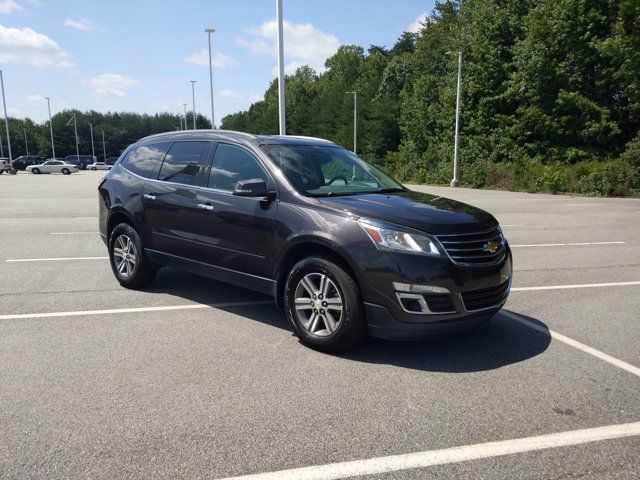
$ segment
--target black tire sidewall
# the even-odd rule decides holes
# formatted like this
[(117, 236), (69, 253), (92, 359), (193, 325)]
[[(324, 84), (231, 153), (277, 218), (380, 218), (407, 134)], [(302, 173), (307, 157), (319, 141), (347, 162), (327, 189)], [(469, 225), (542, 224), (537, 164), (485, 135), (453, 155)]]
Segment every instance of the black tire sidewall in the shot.
[[(301, 260), (291, 270), (287, 278), (284, 291), (284, 306), (287, 319), (302, 343), (312, 348), (323, 351), (339, 351), (350, 347), (362, 339), (366, 329), (359, 289), (353, 278), (342, 268), (330, 259), (316, 256)], [(299, 323), (294, 307), (295, 291), (300, 279), (310, 273), (321, 273), (327, 275), (334, 283), (343, 299), (344, 308), (343, 315), (337, 330), (330, 335), (323, 337), (311, 334)]]
[[(121, 285), (127, 288), (140, 288), (148, 285), (155, 275), (155, 269), (148, 260), (145, 255), (141, 238), (133, 227), (127, 224), (123, 223), (116, 226), (111, 233), (109, 240), (108, 248), (110, 264), (115, 277)], [(125, 235), (131, 239), (135, 247), (137, 260), (132, 274), (128, 277), (123, 277), (118, 273), (113, 253), (115, 242), (120, 235)]]

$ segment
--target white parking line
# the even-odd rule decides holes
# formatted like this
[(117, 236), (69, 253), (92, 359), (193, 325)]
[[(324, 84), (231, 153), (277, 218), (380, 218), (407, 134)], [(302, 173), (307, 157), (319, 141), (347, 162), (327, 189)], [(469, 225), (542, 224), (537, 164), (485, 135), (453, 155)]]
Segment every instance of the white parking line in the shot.
[(517, 224), (502, 224), (499, 226), (504, 227), (521, 227), (525, 225)]
[(629, 281), (625, 282), (597, 283), (591, 284), (555, 285), (545, 286), (523, 287), (515, 287), (510, 289), (511, 292), (518, 291), (528, 291), (547, 290), (566, 289), (589, 288), (606, 287), (621, 286), (640, 285), (640, 281)]
[(450, 448), (336, 463), (232, 477), (221, 480), (333, 480), (366, 475), (371, 475), (468, 461), (569, 446), (640, 435), (640, 422), (629, 423), (555, 433), (543, 435)]
[(602, 206), (607, 204), (597, 203), (571, 203), (569, 204), (565, 204), (565, 206)]
[(98, 235), (98, 232), (94, 231), (81, 231), (79, 232), (50, 232), (51, 235), (90, 235), (88, 234), (94, 235)]
[(623, 241), (604, 241), (602, 242), (586, 242), (564, 243), (558, 243), (536, 244), (522, 244), (510, 245), (511, 248), (538, 247), (545, 247), (568, 246), (577, 246), (600, 245), (627, 244)]
[(6, 259), (6, 262), (31, 262), (52, 261), (62, 261), (85, 260), (105, 260), (109, 258), (108, 256), (100, 257), (63, 257), (41, 258), (14, 259)]
[(26, 319), (35, 318), (50, 318), (59, 317), (82, 316), (130, 313), (168, 311), (231, 307), (240, 306), (248, 306), (270, 304), (274, 304), (273, 300), (266, 300), (263, 301), (230, 302), (213, 304), (191, 304), (164, 306), (127, 308), (77, 311), (16, 314), (0, 315), (0, 320)]
[(515, 313), (501, 309), (501, 314), (530, 328), (545, 334), (549, 334), (553, 338), (606, 362), (621, 369), (640, 377), (640, 368), (618, 359), (598, 350), (588, 346), (545, 327), (522, 317)]

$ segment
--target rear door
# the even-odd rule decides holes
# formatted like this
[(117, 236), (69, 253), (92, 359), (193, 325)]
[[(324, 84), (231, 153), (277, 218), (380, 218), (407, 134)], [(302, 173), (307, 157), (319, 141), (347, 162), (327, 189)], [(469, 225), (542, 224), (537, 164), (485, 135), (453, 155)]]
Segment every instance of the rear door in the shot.
[(238, 181), (258, 178), (264, 180), (270, 190), (275, 190), (275, 184), (258, 158), (250, 151), (242, 146), (225, 143), (218, 143), (205, 187), (200, 190), (198, 203), (206, 205), (208, 209), (197, 212), (200, 219), (198, 223), (200, 235), (200, 241), (204, 243), (203, 254), (207, 263), (241, 272), (268, 278), (272, 270), (272, 249), (277, 201), (267, 201), (263, 199), (234, 196), (233, 191)]
[(198, 192), (204, 177), (204, 171), (208, 169), (208, 165), (213, 143), (209, 141), (179, 141), (172, 144), (163, 159), (155, 179), (147, 180), (143, 188), (143, 200), (144, 212), (151, 239), (152, 248), (164, 253), (197, 260), (201, 260), (198, 246), (200, 216), (203, 210), (199, 206)]

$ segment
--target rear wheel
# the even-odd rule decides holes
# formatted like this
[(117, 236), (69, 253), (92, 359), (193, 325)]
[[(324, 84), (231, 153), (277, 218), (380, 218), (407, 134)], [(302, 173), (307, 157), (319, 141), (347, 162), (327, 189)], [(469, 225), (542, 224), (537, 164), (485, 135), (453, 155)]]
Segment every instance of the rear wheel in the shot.
[(96, 171), (96, 167), (92, 167), (91, 170)]
[(348, 349), (362, 340), (366, 335), (366, 327), (359, 287), (349, 273), (336, 261), (328, 257), (318, 256), (303, 259), (293, 267), (286, 281), (284, 300), (287, 318), (302, 343), (317, 350), (332, 352)]
[(62, 169), (61, 173), (65, 175), (69, 175), (71, 173), (67, 168), (63, 168), (65, 169)]
[(109, 254), (112, 270), (118, 281), (123, 287), (134, 289), (144, 288), (153, 282), (157, 271), (155, 267), (148, 259), (143, 249), (142, 240), (134, 228), (125, 223), (121, 223), (114, 228), (110, 236), (109, 245)]

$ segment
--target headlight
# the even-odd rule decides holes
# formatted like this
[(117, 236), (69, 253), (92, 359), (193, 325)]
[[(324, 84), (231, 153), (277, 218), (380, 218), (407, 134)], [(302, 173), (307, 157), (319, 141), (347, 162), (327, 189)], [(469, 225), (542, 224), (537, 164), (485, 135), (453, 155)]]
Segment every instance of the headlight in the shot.
[(425, 234), (408, 233), (404, 231), (396, 230), (389, 226), (378, 224), (366, 219), (359, 219), (357, 222), (367, 234), (377, 248), (384, 250), (389, 250), (424, 254), (429, 255), (441, 255), (435, 241)]

